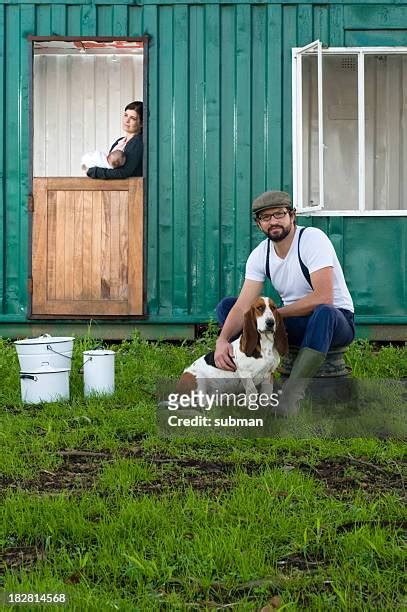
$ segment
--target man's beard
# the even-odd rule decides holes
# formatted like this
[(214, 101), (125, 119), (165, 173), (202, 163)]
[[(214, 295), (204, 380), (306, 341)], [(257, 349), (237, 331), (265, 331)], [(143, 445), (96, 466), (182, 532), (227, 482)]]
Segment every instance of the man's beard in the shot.
[(272, 229), (277, 229), (276, 227), (272, 228), (269, 229), (266, 233), (270, 240), (274, 242), (279, 242), (285, 239), (289, 234), (291, 230), (291, 227), (287, 228), (284, 229), (284, 228), (280, 226), (277, 228), (282, 230), (282, 232), (281, 233), (277, 235), (273, 235), (272, 233)]

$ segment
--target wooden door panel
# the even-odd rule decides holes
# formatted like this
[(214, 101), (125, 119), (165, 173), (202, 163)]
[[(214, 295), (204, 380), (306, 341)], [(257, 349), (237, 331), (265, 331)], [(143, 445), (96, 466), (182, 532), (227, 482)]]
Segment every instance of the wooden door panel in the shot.
[(85, 178), (35, 178), (34, 183), (34, 202), (32, 256), (33, 291), (32, 300), (32, 316), (70, 316), (77, 317), (142, 315), (143, 309), (143, 179), (130, 179), (118, 181), (102, 181)]

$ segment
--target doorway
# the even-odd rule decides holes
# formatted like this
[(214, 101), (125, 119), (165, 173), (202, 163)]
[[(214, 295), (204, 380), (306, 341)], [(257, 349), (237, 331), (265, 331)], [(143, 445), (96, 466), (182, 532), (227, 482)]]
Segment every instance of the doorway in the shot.
[(144, 292), (144, 200), (143, 178), (131, 178), (116, 180), (95, 180), (87, 177), (81, 166), (81, 158), (84, 153), (97, 150), (106, 152), (122, 133), (121, 121), (125, 105), (137, 99), (145, 104), (147, 39), (93, 39), (67, 38), (47, 39), (32, 36), (32, 160), (33, 176), (32, 195), (32, 273), (31, 318), (107, 318), (145, 315)]

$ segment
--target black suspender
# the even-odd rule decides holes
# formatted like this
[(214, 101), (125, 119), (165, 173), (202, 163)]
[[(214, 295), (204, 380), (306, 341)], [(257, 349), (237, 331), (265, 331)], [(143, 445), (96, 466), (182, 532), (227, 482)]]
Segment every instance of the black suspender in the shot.
[(271, 241), (269, 237), (267, 244), (266, 266), (266, 277), (270, 280), (271, 280), (270, 273), (269, 259), (270, 253), (270, 247)]
[[(298, 239), (298, 258), (301, 269), (304, 276), (311, 288), (313, 288), (312, 285), (309, 271), (301, 258), (300, 251), (300, 243), (303, 232), (307, 228), (303, 227), (300, 231)], [(270, 247), (271, 241), (269, 238), (267, 244), (266, 267), (266, 277), (271, 281), (270, 272), (269, 260), (270, 254)]]
[(301, 237), (303, 233), (306, 228), (304, 226), (300, 231), (300, 232), (298, 240), (298, 257), (300, 265), (302, 271), (304, 276), (311, 288), (313, 288), (312, 285), (309, 271), (302, 260), (300, 253), (300, 243)]

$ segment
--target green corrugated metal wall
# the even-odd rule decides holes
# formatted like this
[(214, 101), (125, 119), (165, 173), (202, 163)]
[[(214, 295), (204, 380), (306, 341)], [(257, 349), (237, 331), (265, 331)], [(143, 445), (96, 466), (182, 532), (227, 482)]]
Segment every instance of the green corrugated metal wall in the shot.
[[(381, 35), (391, 44), (403, 44), (407, 27), (406, 6), (388, 4), (368, 5), (269, 3), (162, 3), (114, 4), (49, 3), (27, 4), (0, 0), (0, 82), (1, 86), (0, 189), (0, 322), (26, 321), (28, 261), (28, 218), (27, 207), (29, 160), (28, 92), (29, 88), (27, 36), (139, 36), (147, 33), (151, 38), (149, 60), (147, 300), (151, 322), (190, 322), (207, 320), (220, 296), (236, 293), (242, 281), (245, 259), (260, 237), (250, 221), (249, 205), (251, 198), (269, 187), (292, 190), (291, 124), (291, 48), (305, 44), (317, 38), (330, 45), (354, 44), (355, 38), (372, 35), (376, 44)], [(329, 233), (341, 258), (362, 322), (405, 323), (406, 285), (407, 218), (369, 219), (332, 217), (312, 220)], [(397, 263), (394, 259), (394, 244), (398, 245)]]

